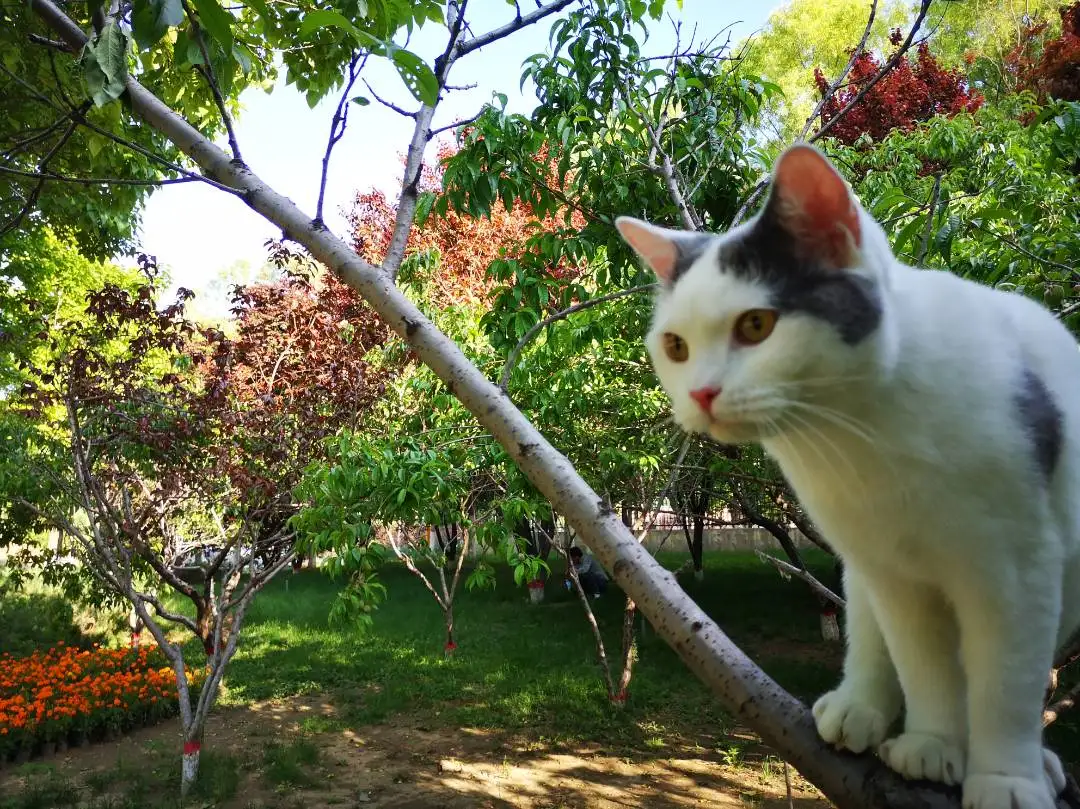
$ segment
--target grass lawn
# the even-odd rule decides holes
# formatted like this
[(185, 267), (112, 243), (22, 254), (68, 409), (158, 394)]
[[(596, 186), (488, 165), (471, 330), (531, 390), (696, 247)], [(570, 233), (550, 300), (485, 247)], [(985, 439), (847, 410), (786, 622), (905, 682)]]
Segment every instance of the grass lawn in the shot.
[[(435, 761), (444, 784), (454, 766), (441, 760), (472, 739), (487, 739), (484, 757), (502, 755), (505, 778), (522, 755), (543, 755), (549, 763), (565, 753), (587, 750), (613, 772), (624, 762), (669, 762), (693, 757), (730, 768), (752, 763), (760, 778), (776, 777), (780, 764), (744, 734), (647, 625), (639, 637), (639, 656), (626, 708), (618, 711), (607, 702), (593, 642), (577, 600), (561, 588), (561, 569), (554, 570), (544, 605), (532, 606), (504, 569), (494, 591), (459, 593), (456, 609), (458, 650), (452, 659), (444, 659), (441, 612), (427, 591), (404, 569), (389, 565), (382, 574), (390, 592), (369, 633), (327, 625), (327, 614), (339, 586), (318, 572), (284, 573), (254, 603), (206, 745), (203, 778), (190, 806), (411, 806), (408, 802), (384, 803), (387, 785), (428, 778)], [(821, 642), (816, 603), (803, 583), (785, 580), (752, 554), (724, 553), (707, 557), (705, 581), (682, 580), (693, 598), (785, 688), (809, 701), (837, 679), (842, 649)], [(83, 807), (102, 809), (176, 806), (177, 762), (175, 743), (156, 736), (87, 774), (49, 762), (32, 764), (6, 781), (0, 809)], [(618, 659), (623, 598), (615, 588), (593, 603), (613, 661)], [(549, 803), (445, 802), (444, 806), (608, 806), (601, 802), (563, 797)], [(1064, 723), (1050, 740), (1072, 761), (1077, 729)], [(686, 767), (676, 772), (654, 771), (656, 779), (718, 780), (715, 769), (691, 778)], [(362, 770), (387, 774), (383, 793), (366, 791)], [(832, 583), (831, 564), (812, 553), (807, 560), (823, 580)], [(753, 787), (729, 785), (743, 803), (762, 804)], [(348, 782), (348, 788), (315, 797), (309, 790)], [(627, 795), (641, 785), (625, 779), (612, 787)], [(412, 764), (386, 753), (399, 748)], [(575, 777), (604, 781), (605, 773)], [(683, 557), (661, 558), (673, 568)]]

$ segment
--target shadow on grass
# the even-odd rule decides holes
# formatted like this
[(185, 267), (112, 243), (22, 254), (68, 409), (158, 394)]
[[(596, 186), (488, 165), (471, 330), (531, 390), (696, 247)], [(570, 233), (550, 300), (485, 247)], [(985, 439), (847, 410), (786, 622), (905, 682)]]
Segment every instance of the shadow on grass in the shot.
[[(576, 741), (602, 740), (636, 746), (642, 742), (639, 724), (645, 720), (670, 728), (721, 726), (727, 719), (708, 693), (646, 624), (639, 634), (638, 658), (627, 709), (613, 710), (606, 698), (594, 645), (576, 599), (561, 589), (561, 569), (554, 569), (545, 604), (529, 606), (524, 588), (516, 588), (503, 569), (495, 591), (460, 593), (456, 606), (458, 649), (451, 660), (442, 655), (442, 616), (434, 601), (414, 578), (398, 567), (387, 567), (381, 574), (391, 594), (376, 615), (374, 628), (364, 635), (348, 627), (329, 627), (326, 617), (339, 586), (317, 572), (305, 571), (277, 580), (253, 605), (240, 649), (229, 671), (227, 702), (237, 704), (301, 694), (329, 692), (341, 700), (346, 720), (355, 725), (381, 721), (398, 713), (423, 714), (436, 724), (532, 730)], [(705, 582), (685, 584), (697, 602), (789, 690), (802, 697), (814, 697), (836, 679), (841, 652), (838, 645), (826, 646), (820, 639), (816, 603), (802, 583), (785, 581), (750, 554), (723, 554), (708, 560)], [(594, 605), (612, 663), (619, 659), (623, 596), (614, 586)]]

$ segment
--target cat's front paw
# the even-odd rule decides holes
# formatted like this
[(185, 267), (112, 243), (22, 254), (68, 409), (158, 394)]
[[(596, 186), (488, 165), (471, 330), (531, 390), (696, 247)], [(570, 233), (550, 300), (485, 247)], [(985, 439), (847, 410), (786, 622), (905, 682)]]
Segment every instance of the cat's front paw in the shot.
[(1067, 785), (1066, 778), (1061, 762), (1057, 755), (1052, 751), (1047, 748), (1043, 748), (1042, 753), (1042, 757), (1044, 769), (1044, 774), (1049, 784), (1053, 796), (1057, 797), (1065, 791)]
[(1048, 781), (1046, 777), (1034, 779), (1012, 776), (989, 774), (976, 774), (967, 776), (963, 784), (962, 809), (1055, 809), (1055, 800), (1048, 790)]
[(856, 698), (850, 691), (841, 687), (822, 696), (814, 704), (812, 710), (819, 735), (828, 743), (858, 753), (878, 746), (884, 739), (892, 719), (868, 701)]
[(952, 785), (960, 784), (964, 780), (965, 758), (964, 750), (957, 741), (926, 733), (905, 732), (879, 746), (879, 755), (890, 768), (909, 779), (926, 779)]

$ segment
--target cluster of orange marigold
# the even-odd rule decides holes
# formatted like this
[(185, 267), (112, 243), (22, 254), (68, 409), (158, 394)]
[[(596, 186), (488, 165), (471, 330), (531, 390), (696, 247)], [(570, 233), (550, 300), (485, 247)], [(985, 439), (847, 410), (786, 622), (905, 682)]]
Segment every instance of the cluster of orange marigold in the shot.
[[(0, 761), (6, 755), (36, 748), (43, 744), (80, 740), (106, 732), (117, 732), (139, 724), (162, 719), (176, 713), (177, 695), (175, 675), (157, 650), (93, 648), (85, 651), (60, 644), (53, 648), (20, 658), (0, 654)], [(197, 679), (188, 673), (189, 682)]]

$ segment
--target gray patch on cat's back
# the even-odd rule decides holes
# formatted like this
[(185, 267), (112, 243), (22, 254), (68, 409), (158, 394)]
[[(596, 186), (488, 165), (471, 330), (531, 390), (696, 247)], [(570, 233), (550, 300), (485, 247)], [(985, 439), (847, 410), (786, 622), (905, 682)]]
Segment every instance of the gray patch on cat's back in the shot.
[(771, 290), (775, 307), (781, 312), (801, 312), (825, 321), (835, 328), (844, 342), (855, 346), (873, 333), (881, 322), (882, 304), (878, 290), (870, 279), (850, 271), (825, 268), (799, 255), (789, 234), (763, 217), (749, 231), (723, 245), (719, 253), (720, 270), (764, 285)]
[(688, 232), (679, 235), (674, 241), (677, 255), (672, 274), (672, 283), (676, 282), (703, 254), (710, 244), (714, 242), (716, 237), (710, 234)]
[(1049, 479), (1055, 470), (1062, 446), (1063, 432), (1063, 414), (1053, 398), (1052, 394), (1040, 378), (1029, 368), (1025, 367), (1021, 382), (1021, 387), (1014, 397), (1022, 424), (1032, 442), (1034, 457), (1042, 473)]

